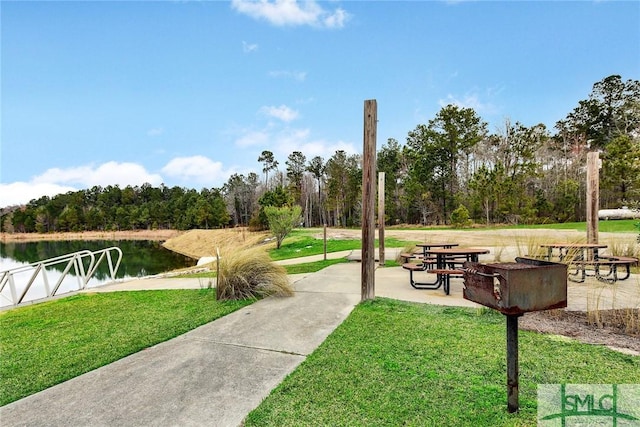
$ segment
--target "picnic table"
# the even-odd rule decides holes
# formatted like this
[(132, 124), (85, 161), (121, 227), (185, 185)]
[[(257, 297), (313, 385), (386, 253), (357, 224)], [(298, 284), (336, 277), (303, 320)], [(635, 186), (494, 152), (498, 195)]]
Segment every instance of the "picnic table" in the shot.
[(425, 269), (429, 267), (432, 263), (428, 262), (429, 260), (435, 262), (435, 258), (431, 259), (426, 253), (429, 249), (434, 248), (449, 248), (454, 247), (460, 245), (457, 243), (421, 243), (416, 245), (416, 247), (420, 248), (420, 252), (407, 253), (403, 253), (400, 255), (405, 261), (403, 262), (409, 262), (409, 258), (410, 259), (421, 257), (421, 261), (428, 261), (424, 263)]
[(598, 259), (598, 250), (607, 248), (607, 245), (603, 244), (583, 243), (551, 243), (549, 244), (541, 244), (540, 246), (547, 249), (547, 260), (550, 261), (557, 258), (561, 262), (568, 258), (569, 260), (574, 259), (586, 260), (593, 259)]
[[(425, 268), (421, 270), (414, 268), (405, 264), (402, 266), (410, 272), (410, 282), (411, 286), (417, 289), (436, 289), (443, 287), (446, 295), (450, 295), (450, 280), (451, 276), (462, 277), (463, 272), (460, 268), (465, 261), (478, 262), (478, 255), (489, 253), (489, 249), (451, 247), (447, 248), (442, 247), (425, 249), (424, 253), (427, 258), (435, 256), (435, 268)], [(414, 279), (413, 274), (416, 271), (423, 271), (436, 275), (435, 281), (431, 282), (419, 282)]]
[[(557, 260), (568, 263), (574, 269), (568, 271), (568, 280), (580, 283), (585, 281), (588, 276), (594, 277), (598, 280), (608, 283), (614, 283), (619, 280), (624, 280), (630, 277), (630, 266), (638, 262), (638, 258), (604, 255), (600, 254), (598, 250), (607, 248), (607, 245), (602, 244), (584, 243), (553, 243), (539, 245), (547, 250), (546, 258), (548, 261)], [(603, 267), (607, 268), (604, 270), (600, 269)]]
[(418, 243), (420, 244), (416, 244), (416, 246), (422, 248), (423, 252), (423, 256), (427, 256), (427, 251), (428, 251), (433, 248), (450, 248), (459, 246), (459, 244), (457, 243)]

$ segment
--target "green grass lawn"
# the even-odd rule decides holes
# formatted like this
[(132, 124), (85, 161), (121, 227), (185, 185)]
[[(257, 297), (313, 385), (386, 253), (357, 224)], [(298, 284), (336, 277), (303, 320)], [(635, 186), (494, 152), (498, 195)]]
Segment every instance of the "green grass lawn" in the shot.
[[(565, 223), (531, 224), (511, 225), (497, 225), (483, 226), (479, 223), (477, 228), (465, 228), (464, 231), (478, 231), (496, 229), (548, 229), (586, 231), (586, 222), (567, 222)], [(637, 225), (640, 221), (631, 219), (629, 220), (611, 220), (607, 221), (601, 220), (598, 223), (599, 232), (639, 233), (639, 230)], [(457, 229), (449, 226), (426, 227), (420, 226), (400, 226), (398, 227), (388, 227), (387, 230), (453, 230)]]
[[(288, 274), (293, 274), (310, 273), (319, 271), (325, 268), (335, 264), (350, 262), (347, 258), (341, 258), (337, 259), (332, 259), (324, 260), (313, 262), (288, 265), (283, 266)], [(385, 267), (389, 267), (400, 266), (398, 262), (394, 260), (385, 260)]]
[[(324, 243), (322, 238), (318, 239), (312, 236), (309, 231), (301, 230), (294, 230), (284, 241), (279, 250), (274, 248), (269, 250), (270, 257), (274, 261), (314, 255), (323, 254), (324, 249), (323, 247)], [(327, 253), (343, 251), (348, 250), (361, 249), (363, 242), (359, 239), (327, 239)], [(410, 244), (419, 243), (389, 238), (385, 238), (385, 247), (404, 247)], [(375, 242), (375, 247), (379, 247), (377, 238)]]
[[(630, 233), (638, 233), (638, 229), (636, 225), (640, 221), (636, 220), (612, 220), (606, 221), (600, 220), (598, 223), (598, 230), (601, 232)], [(569, 222), (567, 223), (551, 224), (516, 226), (513, 228), (520, 228), (524, 229), (528, 228), (537, 229), (577, 230), (586, 232), (586, 222)]]
[[(520, 333), (520, 414), (506, 414), (505, 318), (495, 312), (416, 304), (378, 299), (359, 305), (345, 322), (248, 417), (247, 425), (364, 425), (536, 425), (536, 385), (546, 383), (640, 383), (640, 357), (627, 356), (599, 347), (530, 332)], [(0, 313), (0, 406), (16, 400), (181, 334), (247, 305), (253, 301), (221, 302), (215, 301), (215, 289), (148, 291), (83, 294)], [(271, 250), (270, 255), (273, 260), (322, 254), (323, 241), (301, 231), (292, 233), (280, 250)], [(312, 272), (346, 260), (342, 259), (286, 266), (289, 274)], [(328, 252), (361, 248), (360, 240), (328, 240)], [(387, 238), (386, 247), (402, 247), (416, 243)]]
[[(520, 413), (508, 415), (506, 407), (505, 317), (492, 311), (409, 303), (380, 298), (358, 305), (349, 317), (290, 375), (248, 417), (246, 426), (386, 425), (527, 426), (536, 424), (536, 386), (545, 383), (634, 384), (640, 383), (640, 357), (624, 355), (599, 346), (583, 344), (570, 339), (520, 331)], [(0, 394), (3, 405), (177, 335), (232, 311), (251, 302), (218, 303), (214, 298), (214, 290), (119, 292), (76, 296), (5, 312), (0, 315)]]
[(350, 262), (345, 258), (339, 258), (337, 259), (331, 259), (323, 260), (312, 262), (289, 265), (285, 265), (283, 266), (287, 272), (287, 274), (294, 274), (311, 273), (319, 271), (325, 268), (335, 264)]
[[(283, 266), (288, 274), (299, 274), (316, 272), (335, 264), (350, 262), (347, 258), (339, 258), (335, 259), (330, 259), (311, 262), (287, 265), (283, 265)], [(176, 278), (192, 278), (207, 279), (216, 277), (216, 271), (204, 271), (206, 272), (191, 273), (174, 276)], [(398, 262), (394, 260), (385, 260), (385, 267), (401, 266)]]
[(577, 383), (600, 384), (636, 384), (640, 382), (640, 357), (624, 355), (599, 346), (583, 344), (569, 339), (524, 331), (519, 333), (520, 375), (520, 413), (508, 414), (506, 410), (506, 368), (505, 317), (492, 311), (407, 303), (384, 299), (377, 299), (359, 305), (338, 329), (265, 399), (248, 417), (246, 426), (402, 426), (536, 426), (536, 400), (537, 384)]
[(143, 291), (82, 294), (62, 299), (10, 310), (0, 313), (0, 406), (34, 393), (186, 332), (225, 315), (251, 303), (252, 301), (219, 302), (215, 298), (215, 289), (197, 290)]

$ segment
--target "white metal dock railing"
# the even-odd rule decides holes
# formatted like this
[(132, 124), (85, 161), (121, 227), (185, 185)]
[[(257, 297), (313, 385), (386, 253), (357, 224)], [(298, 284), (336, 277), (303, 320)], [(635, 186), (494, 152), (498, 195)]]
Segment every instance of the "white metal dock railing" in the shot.
[[(106, 261), (110, 278), (114, 282), (122, 259), (122, 250), (116, 246), (96, 251), (83, 250), (14, 268), (0, 272), (0, 297), (14, 306), (26, 301), (25, 298), (35, 283), (42, 283), (46, 294), (45, 299), (55, 297), (65, 279), (70, 275), (76, 276), (78, 283), (77, 290), (83, 290), (99, 268), (100, 264)], [(47, 268), (62, 264), (62, 272), (52, 287)], [(16, 279), (18, 275), (29, 278), (18, 283)], [(9, 286), (9, 297), (5, 290)], [(114, 255), (118, 256), (114, 263)]]

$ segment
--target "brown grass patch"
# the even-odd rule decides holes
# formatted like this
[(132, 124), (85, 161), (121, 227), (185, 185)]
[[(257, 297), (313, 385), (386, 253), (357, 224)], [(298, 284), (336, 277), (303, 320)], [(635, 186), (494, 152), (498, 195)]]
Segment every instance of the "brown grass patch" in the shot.
[(182, 233), (176, 230), (130, 230), (128, 231), (95, 231), (73, 232), (51, 233), (8, 233), (4, 232), (0, 233), (0, 240), (3, 242), (27, 242), (48, 241), (71, 240), (83, 240), (87, 241), (96, 240), (143, 240), (164, 241), (176, 237)]
[(221, 254), (226, 254), (265, 244), (266, 240), (269, 236), (269, 232), (252, 232), (243, 227), (226, 229), (210, 230), (195, 229), (168, 240), (162, 245), (166, 248), (173, 251), (196, 259), (215, 256), (218, 247)]

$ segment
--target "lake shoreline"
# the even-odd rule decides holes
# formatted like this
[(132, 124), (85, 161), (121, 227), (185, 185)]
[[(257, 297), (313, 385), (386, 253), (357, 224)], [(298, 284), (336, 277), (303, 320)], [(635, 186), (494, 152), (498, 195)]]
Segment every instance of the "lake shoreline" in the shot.
[(183, 231), (173, 230), (142, 230), (130, 231), (96, 231), (74, 232), (38, 233), (8, 233), (4, 232), (0, 233), (0, 239), (3, 243), (20, 242), (54, 241), (75, 240), (141, 240), (164, 241), (180, 235)]

